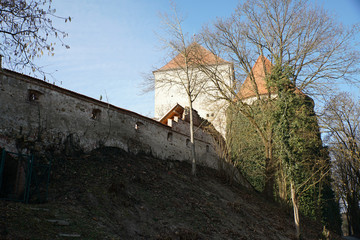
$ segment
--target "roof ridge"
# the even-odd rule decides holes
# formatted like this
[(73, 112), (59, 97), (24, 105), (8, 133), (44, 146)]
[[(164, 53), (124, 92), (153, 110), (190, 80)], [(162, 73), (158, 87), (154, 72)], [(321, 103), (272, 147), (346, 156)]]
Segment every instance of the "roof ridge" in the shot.
[[(191, 56), (193, 51), (195, 51), (190, 48), (192, 48), (196, 49), (194, 47), (198, 48), (197, 55), (199, 52), (202, 56), (200, 58), (196, 58), (193, 64), (193, 65), (198, 64), (200, 63), (209, 65), (224, 64), (229, 64), (231, 63), (227, 61), (216, 55), (209, 50), (204, 47), (200, 44), (194, 41), (189, 45), (187, 46), (185, 50), (190, 49), (189, 54)], [(170, 70), (179, 69), (185, 66), (185, 62), (183, 53), (178, 53), (175, 57), (162, 67), (155, 71), (159, 71)], [(190, 65), (192, 65), (191, 62)]]

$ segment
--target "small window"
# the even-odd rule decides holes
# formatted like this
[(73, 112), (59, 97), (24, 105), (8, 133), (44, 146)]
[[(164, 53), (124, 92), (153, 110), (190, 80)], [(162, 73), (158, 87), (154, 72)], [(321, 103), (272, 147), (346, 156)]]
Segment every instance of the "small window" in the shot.
[(33, 102), (38, 101), (40, 97), (42, 94), (42, 93), (36, 90), (29, 89), (28, 92), (28, 101)]
[(191, 143), (189, 139), (186, 139), (186, 146), (189, 147), (190, 147), (190, 143)]
[(214, 113), (212, 113), (211, 116), (214, 117)]
[(173, 138), (173, 133), (169, 132), (168, 131), (167, 139), (170, 143), (171, 142)]
[(206, 152), (209, 152), (209, 145), (206, 145)]
[(209, 117), (209, 114), (206, 114), (206, 117)]
[(142, 127), (144, 124), (141, 122), (136, 122), (135, 127), (135, 128), (138, 132)]
[(99, 119), (101, 114), (101, 110), (99, 109), (94, 109), (92, 110), (91, 119), (97, 120), (95, 119)]

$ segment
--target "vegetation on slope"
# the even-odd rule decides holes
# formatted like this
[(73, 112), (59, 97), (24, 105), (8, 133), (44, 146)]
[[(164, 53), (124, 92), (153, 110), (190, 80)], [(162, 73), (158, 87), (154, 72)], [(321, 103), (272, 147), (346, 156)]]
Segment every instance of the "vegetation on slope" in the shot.
[[(114, 148), (103, 148), (95, 150), (90, 154), (77, 157), (59, 157), (54, 161), (49, 192), (49, 202), (42, 204), (25, 204), (0, 201), (0, 239), (62, 239), (66, 237), (80, 239), (292, 239), (294, 227), (290, 209), (284, 209), (274, 203), (266, 202), (259, 193), (234, 184), (230, 185), (217, 171), (199, 166), (197, 177), (191, 176), (191, 165), (185, 162), (165, 161), (146, 156), (135, 156)], [(303, 235), (305, 239), (320, 239), (322, 230), (321, 225), (304, 218), (304, 230)]]

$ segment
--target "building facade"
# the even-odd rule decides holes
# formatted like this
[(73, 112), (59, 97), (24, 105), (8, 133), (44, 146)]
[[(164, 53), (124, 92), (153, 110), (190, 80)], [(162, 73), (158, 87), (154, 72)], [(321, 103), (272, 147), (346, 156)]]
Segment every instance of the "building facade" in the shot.
[(218, 57), (197, 43), (194, 43), (186, 49), (191, 53), (186, 56), (183, 53), (180, 53), (168, 63), (159, 69), (153, 72), (155, 81), (155, 119), (160, 119), (177, 104), (185, 107), (189, 106), (189, 97), (186, 91), (186, 84), (192, 85), (193, 94), (198, 94), (193, 104), (193, 109), (195, 109), (201, 117), (211, 122), (219, 132), (225, 136), (226, 121), (225, 112), (228, 105), (226, 100), (219, 100), (219, 94), (221, 94), (218, 89), (211, 80), (210, 74), (215, 74), (230, 86), (234, 80), (233, 64)]

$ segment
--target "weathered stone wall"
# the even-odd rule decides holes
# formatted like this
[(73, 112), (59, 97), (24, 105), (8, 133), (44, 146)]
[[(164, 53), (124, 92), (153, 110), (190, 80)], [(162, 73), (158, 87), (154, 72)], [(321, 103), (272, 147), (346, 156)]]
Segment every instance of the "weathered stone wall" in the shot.
[[(140, 115), (59, 87), (34, 78), (16, 73), (8, 70), (2, 69), (0, 73), (0, 146), (11, 151), (28, 152), (33, 150), (42, 151), (62, 152), (66, 154), (70, 154), (82, 151), (86, 152), (101, 146), (109, 146), (118, 147), (132, 153), (145, 152), (161, 159), (186, 160), (190, 159), (189, 136), (149, 118)], [(212, 145), (211, 138), (205, 133), (197, 133), (196, 147), (199, 163), (216, 169), (220, 166), (218, 157)]]

